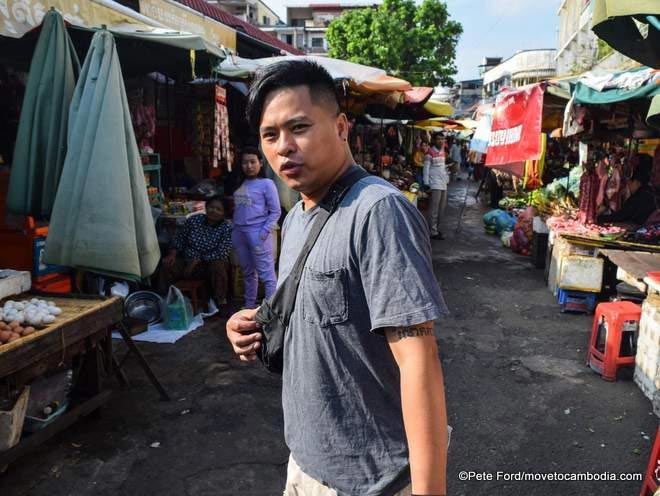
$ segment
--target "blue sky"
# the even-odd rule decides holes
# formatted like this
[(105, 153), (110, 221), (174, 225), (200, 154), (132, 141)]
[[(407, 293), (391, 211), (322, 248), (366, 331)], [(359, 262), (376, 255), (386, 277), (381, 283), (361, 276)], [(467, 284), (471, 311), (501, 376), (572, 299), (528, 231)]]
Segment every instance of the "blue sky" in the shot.
[[(519, 50), (537, 48), (556, 48), (559, 19), (556, 13), (561, 0), (446, 0), (451, 17), (462, 23), (464, 31), (458, 46), (456, 63), (459, 73), (454, 77), (458, 80), (478, 78), (478, 67), (484, 56), (499, 56), (507, 58)], [(284, 18), (286, 0), (266, 0), (267, 4)], [(321, 3), (334, 3), (325, 0)]]
[(458, 45), (456, 63), (458, 69), (457, 80), (478, 78), (477, 66), (482, 63), (483, 56), (499, 56), (507, 58), (519, 50), (539, 48), (556, 48), (559, 19), (557, 12), (561, 0), (445, 0), (451, 16), (462, 23), (464, 32)]

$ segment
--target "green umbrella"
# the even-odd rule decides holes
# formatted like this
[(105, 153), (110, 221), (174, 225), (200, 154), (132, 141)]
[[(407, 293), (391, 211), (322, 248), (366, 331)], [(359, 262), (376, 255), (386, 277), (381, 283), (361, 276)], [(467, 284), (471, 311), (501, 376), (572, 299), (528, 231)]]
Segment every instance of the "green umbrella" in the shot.
[(592, 27), (597, 36), (609, 44), (612, 48), (633, 59), (652, 68), (660, 68), (660, 0), (595, 0), (593, 8)]
[(77, 56), (65, 27), (62, 16), (52, 8), (45, 16), (32, 60), (19, 123), (7, 197), (7, 209), (13, 213), (38, 217), (48, 217), (51, 212), (66, 153), (67, 128), (69, 108), (80, 66)]
[(129, 112), (122, 73), (113, 36), (106, 30), (100, 30), (93, 36), (71, 104), (68, 142), (69, 146), (50, 222), (48, 241), (44, 255), (45, 262), (85, 269), (126, 279), (136, 280), (150, 276), (154, 271), (159, 260), (160, 252), (147, 194), (144, 175)]

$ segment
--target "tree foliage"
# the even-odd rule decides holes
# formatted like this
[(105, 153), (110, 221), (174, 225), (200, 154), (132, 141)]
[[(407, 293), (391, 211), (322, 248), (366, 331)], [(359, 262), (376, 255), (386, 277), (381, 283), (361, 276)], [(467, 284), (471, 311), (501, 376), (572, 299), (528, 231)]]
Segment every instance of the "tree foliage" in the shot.
[(417, 6), (413, 0), (386, 0), (376, 8), (350, 9), (330, 24), (327, 33), (329, 48), (329, 56), (383, 69), (390, 74), (403, 78), (418, 86), (434, 86), (438, 84), (449, 85), (453, 83), (452, 76), (457, 72), (454, 63), (457, 42), (463, 28), (460, 23), (450, 19), (446, 4), (440, 0), (424, 0)]

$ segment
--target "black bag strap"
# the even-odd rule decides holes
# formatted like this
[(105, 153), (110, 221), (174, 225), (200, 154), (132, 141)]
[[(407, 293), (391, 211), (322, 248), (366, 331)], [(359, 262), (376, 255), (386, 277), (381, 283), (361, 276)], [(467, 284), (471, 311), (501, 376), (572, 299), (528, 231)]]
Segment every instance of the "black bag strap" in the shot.
[(280, 285), (270, 302), (271, 307), (284, 324), (288, 326), (289, 320), (294, 308), (297, 293), (306, 261), (322, 230), (330, 217), (334, 213), (344, 197), (353, 185), (361, 179), (370, 175), (362, 168), (355, 165), (339, 179), (334, 183), (319, 204), (319, 210), (306, 240), (287, 279)]

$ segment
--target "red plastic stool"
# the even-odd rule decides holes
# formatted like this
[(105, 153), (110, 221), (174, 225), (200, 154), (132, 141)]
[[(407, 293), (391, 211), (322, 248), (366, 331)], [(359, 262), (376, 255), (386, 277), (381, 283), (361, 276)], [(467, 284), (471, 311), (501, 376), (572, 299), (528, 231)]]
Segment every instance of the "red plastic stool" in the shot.
[(615, 381), (617, 372), (620, 367), (634, 365), (635, 361), (637, 335), (639, 328), (639, 322), (641, 315), (641, 306), (628, 301), (618, 301), (599, 304), (596, 308), (587, 359), (587, 365), (602, 376), (604, 380)]
[(640, 492), (640, 496), (650, 496), (654, 494), (658, 487), (658, 481), (660, 481), (660, 427), (658, 427), (653, 447), (651, 451), (644, 481)]

